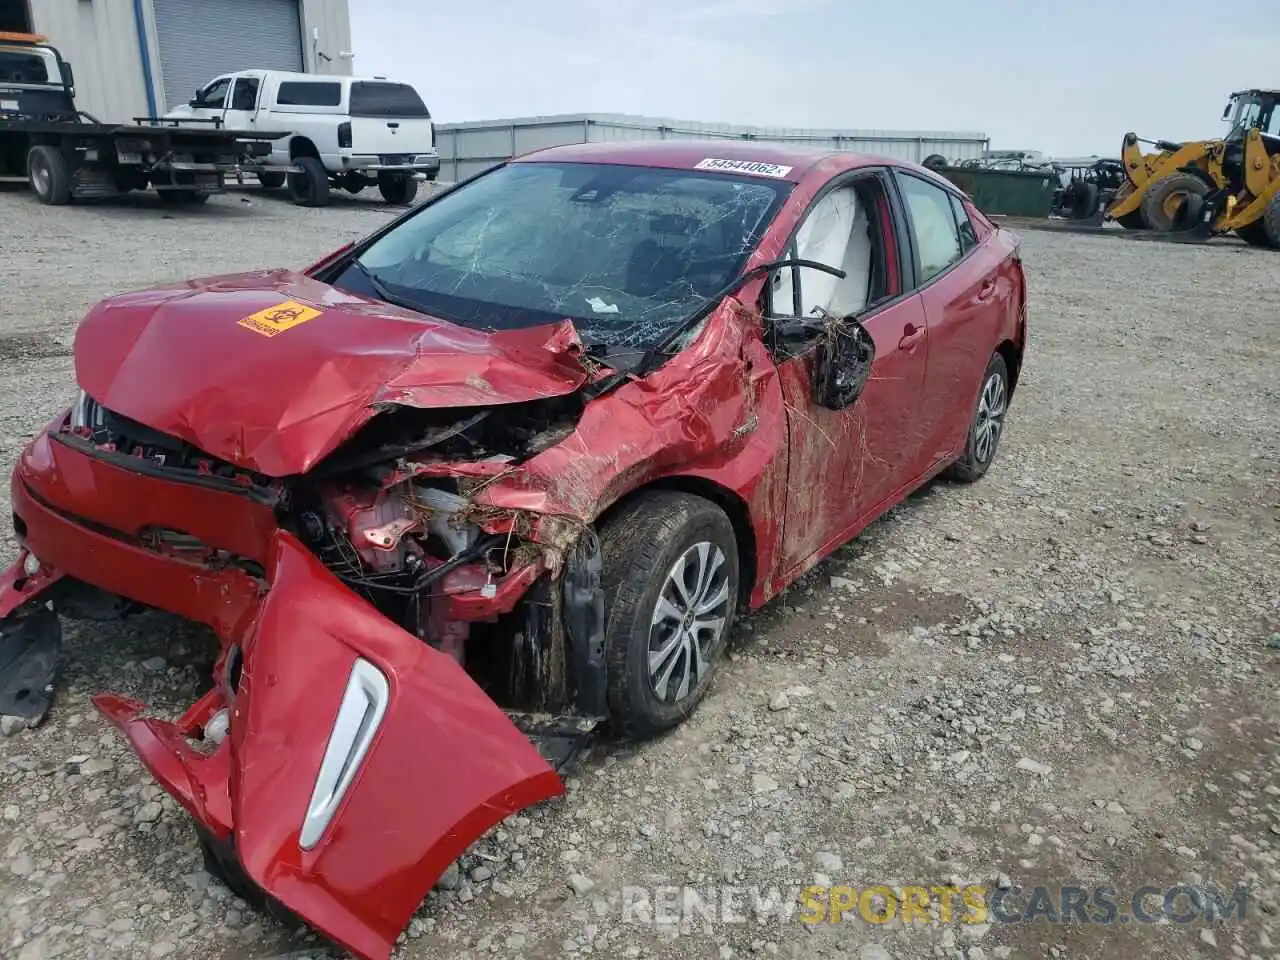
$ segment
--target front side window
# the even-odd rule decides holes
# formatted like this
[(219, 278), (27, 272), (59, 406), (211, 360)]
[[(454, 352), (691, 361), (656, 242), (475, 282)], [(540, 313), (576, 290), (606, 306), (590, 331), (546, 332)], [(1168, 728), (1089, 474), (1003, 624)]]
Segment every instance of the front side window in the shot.
[(772, 279), (770, 313), (775, 316), (795, 315), (810, 318), (829, 314), (839, 317), (855, 315), (899, 292), (893, 267), (893, 238), (884, 228), (891, 222), (887, 198), (880, 177), (866, 176), (824, 194), (806, 215), (795, 236), (789, 256), (823, 263), (844, 271), (844, 278), (809, 268), (799, 267), (780, 270)]
[(252, 111), (256, 109), (259, 86), (259, 78), (241, 78), (236, 81), (232, 98), (232, 105), (231, 109), (243, 111)]
[(920, 272), (918, 281), (923, 284), (943, 272), (960, 259), (963, 253), (955, 216), (951, 206), (950, 193), (917, 177), (903, 174), (898, 178), (917, 249)]
[(536, 326), (571, 319), (586, 342), (613, 348), (642, 349), (653, 345), (740, 272), (792, 185), (735, 175), (604, 164), (528, 163), (512, 163), (442, 196), (371, 245), (335, 282), (362, 295), (378, 295), (463, 326), (494, 330)]
[(276, 98), (276, 104), (286, 106), (322, 106), (335, 107), (341, 105), (341, 83), (334, 82), (289, 81), (280, 83)]
[(212, 109), (221, 109), (225, 106), (226, 97), (231, 85), (231, 78), (221, 78), (214, 81), (204, 88), (197, 99), (200, 107)]

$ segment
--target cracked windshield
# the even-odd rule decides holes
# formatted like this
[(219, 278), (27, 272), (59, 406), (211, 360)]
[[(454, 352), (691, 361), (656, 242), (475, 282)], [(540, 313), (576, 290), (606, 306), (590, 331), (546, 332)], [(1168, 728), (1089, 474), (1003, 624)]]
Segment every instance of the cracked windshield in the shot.
[(520, 163), (500, 169), (440, 199), (371, 246), (341, 278), (340, 284), (462, 325), (487, 329), (514, 329), (572, 319), (586, 344), (608, 348), (642, 349), (654, 343), (739, 272), (790, 186), (719, 175), (614, 165)]

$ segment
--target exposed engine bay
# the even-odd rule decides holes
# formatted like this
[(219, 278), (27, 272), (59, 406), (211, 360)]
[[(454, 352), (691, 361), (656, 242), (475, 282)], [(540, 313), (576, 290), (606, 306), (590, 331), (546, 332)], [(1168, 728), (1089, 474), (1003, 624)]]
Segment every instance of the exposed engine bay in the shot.
[[(604, 612), (597, 581), (582, 594), (582, 570), (531, 539), (532, 516), (475, 505), (471, 497), (489, 482), (572, 433), (584, 406), (580, 396), (569, 396), (483, 408), (422, 409), (396, 406), (382, 410), (351, 438), (304, 475), (271, 479), (210, 457), (180, 439), (161, 434), (83, 398), (67, 431), (76, 440), (93, 446), (100, 455), (123, 457), (169, 474), (185, 473), (196, 482), (217, 482), (252, 493), (272, 506), (280, 526), (296, 535), (340, 581), (400, 627), (461, 664), (499, 704), (521, 712), (560, 712), (575, 707), (602, 714), (596, 683), (581, 675), (602, 661), (598, 651), (585, 649), (575, 658), (567, 648), (566, 623), (590, 647), (584, 632), (599, 637)], [(205, 545), (176, 531), (162, 531), (153, 547), (206, 553), (200, 559), (234, 562), (234, 558), (215, 558)], [(580, 542), (572, 556), (598, 568), (598, 547), (592, 530), (574, 530)], [(487, 610), (474, 604), (460, 613), (452, 599), (459, 596), (492, 602)], [(451, 467), (471, 466), (479, 476), (452, 476)], [(572, 588), (581, 602), (566, 611), (563, 597)], [(504, 582), (513, 588), (509, 605), (497, 596)]]

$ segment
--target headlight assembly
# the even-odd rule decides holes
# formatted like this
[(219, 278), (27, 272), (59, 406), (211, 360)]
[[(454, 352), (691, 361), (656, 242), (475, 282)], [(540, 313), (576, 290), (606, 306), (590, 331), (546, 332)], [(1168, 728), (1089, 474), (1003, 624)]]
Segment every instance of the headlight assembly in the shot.
[(95, 431), (103, 426), (103, 416), (101, 407), (84, 391), (80, 390), (76, 399), (71, 408), (70, 425), (72, 429), (87, 429)]

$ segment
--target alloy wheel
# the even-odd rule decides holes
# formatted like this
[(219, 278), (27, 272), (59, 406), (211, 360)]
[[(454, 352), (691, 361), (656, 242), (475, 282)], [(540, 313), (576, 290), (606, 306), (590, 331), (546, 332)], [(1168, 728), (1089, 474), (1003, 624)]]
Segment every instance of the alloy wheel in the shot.
[(691, 546), (674, 564), (665, 578), (652, 616), (648, 650), (648, 666), (651, 689), (658, 700), (670, 704), (678, 703), (697, 690), (710, 668), (723, 636), (731, 600), (728, 568), (723, 550), (712, 542), (702, 541)]
[(992, 374), (984, 385), (980, 399), (975, 427), (975, 440), (974, 451), (977, 460), (982, 463), (988, 462), (994, 454), (1002, 429), (1007, 406), (1007, 390), (1004, 377), (997, 372)]

